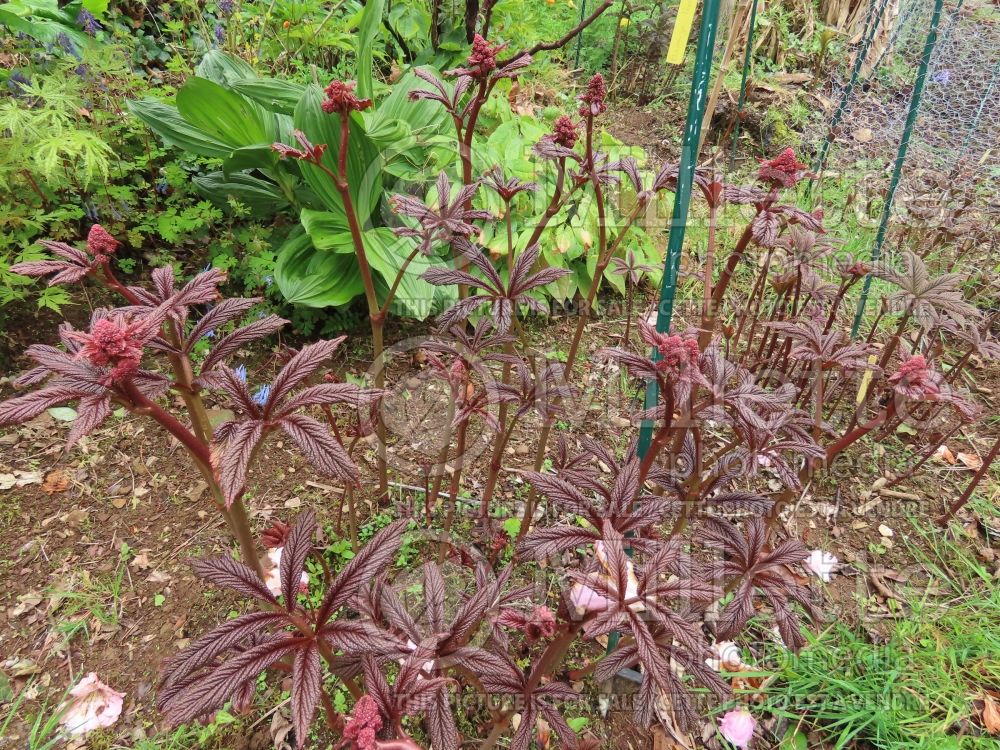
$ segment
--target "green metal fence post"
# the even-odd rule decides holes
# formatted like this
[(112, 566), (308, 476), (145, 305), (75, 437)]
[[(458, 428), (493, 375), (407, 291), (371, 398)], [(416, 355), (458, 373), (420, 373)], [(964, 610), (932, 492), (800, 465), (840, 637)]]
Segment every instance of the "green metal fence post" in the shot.
[[(943, 0), (935, 0), (934, 7), (920, 65), (909, 104), (907, 116), (897, 152), (892, 174), (871, 256), (872, 265), (879, 260), (887, 231), (895, 195), (901, 176), (902, 169), (905, 162), (912, 134), (918, 115), (923, 91), (931, 58), (936, 44), (943, 6)], [(865, 278), (861, 296), (851, 330), (851, 338), (857, 337), (872, 282), (872, 276), (870, 272)]]
[(747, 41), (744, 58), (735, 124), (732, 143), (729, 167), (732, 171), (735, 160), (738, 140), (740, 132), (742, 114), (745, 101), (747, 81), (752, 56), (756, 17), (758, 5), (758, 0), (753, 0), (751, 8)]
[(896, 23), (888, 42), (882, 50), (865, 79), (865, 83), (871, 81), (874, 77), (884, 61), (893, 50), (905, 25), (909, 21), (910, 17), (921, 4), (921, 0), (914, 0), (900, 16)]
[[(671, 322), (681, 257), (695, 170), (697, 163), (701, 126), (706, 106), (718, 20), (720, 0), (705, 0), (702, 11), (702, 16), (678, 174), (666, 256), (660, 292), (656, 328), (660, 332), (668, 332)], [(644, 420), (640, 429), (638, 452), (643, 457), (651, 444), (653, 424), (651, 420)], [(658, 389), (655, 382), (651, 382), (646, 389), (646, 408), (650, 408), (658, 401)], [(659, 359), (659, 353), (654, 349), (652, 355), (654, 360)]]
[[(585, 30), (582, 30), (578, 35), (575, 54), (574, 68), (577, 69), (580, 67), (580, 61), (582, 44)], [(581, 0), (580, 20), (581, 24), (586, 18), (586, 7), (587, 3), (586, 0)]]

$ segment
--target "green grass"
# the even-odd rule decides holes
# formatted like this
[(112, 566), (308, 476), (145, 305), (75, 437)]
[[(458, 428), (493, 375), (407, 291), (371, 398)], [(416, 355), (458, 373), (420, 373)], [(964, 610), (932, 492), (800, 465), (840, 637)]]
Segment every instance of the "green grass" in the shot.
[(52, 588), (46, 592), (53, 602), (53, 609), (59, 616), (53, 628), (62, 635), (64, 644), (69, 645), (75, 637), (82, 633), (89, 642), (90, 632), (88, 623), (91, 619), (103, 625), (117, 625), (121, 619), (123, 606), (122, 598), (127, 566), (131, 553), (126, 544), (122, 546), (114, 572), (100, 576), (90, 576), (86, 570), (82, 576), (72, 578), (64, 588)]
[(988, 570), (959, 543), (936, 530), (930, 532), (915, 524), (909, 544), (913, 556), (932, 577), (904, 591), (911, 610), (893, 623), (883, 643), (875, 644), (867, 633), (837, 623), (818, 635), (800, 655), (786, 658), (768, 698), (771, 709), (792, 723), (815, 729), (836, 748), (974, 750), (998, 747), (996, 738), (977, 735), (975, 698), (1000, 687), (1000, 592)]
[[(58, 706), (67, 698), (70, 688), (66, 689), (61, 698), (52, 705), (46, 700), (36, 714), (24, 716), (23, 727), (18, 727), (16, 721), (21, 714), (22, 704), (31, 684), (29, 683), (18, 695), (0, 723), (0, 740), (17, 740), (17, 747), (27, 750), (50, 750), (59, 746), (65, 741), (58, 725), (63, 712)], [(23, 735), (14, 733), (24, 731)]]
[(228, 750), (238, 745), (236, 740), (247, 735), (249, 721), (231, 714), (225, 710), (216, 712), (211, 722), (205, 725), (183, 725), (171, 731), (157, 732), (154, 726), (149, 728), (150, 736), (134, 740), (118, 737), (117, 727), (105, 730), (99, 730), (88, 736), (88, 750)]

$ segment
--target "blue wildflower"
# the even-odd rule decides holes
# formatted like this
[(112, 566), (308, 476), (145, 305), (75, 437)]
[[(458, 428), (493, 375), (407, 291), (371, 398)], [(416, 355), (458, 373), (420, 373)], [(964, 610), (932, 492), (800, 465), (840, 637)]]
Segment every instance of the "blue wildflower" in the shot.
[(261, 407), (265, 406), (270, 397), (271, 387), (270, 385), (263, 385), (252, 397), (252, 401), (256, 404)]
[(214, 29), (214, 36), (217, 44), (223, 45), (225, 41), (225, 30), (223, 24), (215, 24)]
[(207, 338), (210, 339), (215, 338), (215, 333), (214, 329), (209, 329), (204, 332), (203, 337), (203, 338)]
[(240, 364), (234, 368), (234, 373), (237, 377), (242, 383), (246, 384), (248, 375), (247, 368), (244, 364)]
[(19, 95), (23, 93), (25, 88), (31, 84), (30, 78), (26, 76), (20, 71), (16, 71), (8, 77), (7, 86), (14, 95)]
[(160, 179), (155, 183), (154, 188), (155, 192), (159, 195), (163, 196), (167, 196), (169, 192), (169, 185), (166, 179)]
[(80, 56), (75, 45), (68, 35), (64, 32), (60, 32), (56, 37), (56, 41), (60, 48), (74, 57), (80, 60)]
[(231, 15), (234, 11), (236, 5), (235, 0), (219, 0), (217, 7), (220, 13), (225, 16)]
[(92, 13), (83, 7), (79, 13), (76, 20), (77, 24), (87, 33), (93, 36), (103, 28)]

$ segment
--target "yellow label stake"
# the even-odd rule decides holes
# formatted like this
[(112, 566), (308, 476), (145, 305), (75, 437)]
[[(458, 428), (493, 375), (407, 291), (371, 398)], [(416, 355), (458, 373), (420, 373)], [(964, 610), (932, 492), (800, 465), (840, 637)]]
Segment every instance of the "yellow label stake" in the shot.
[(675, 24), (666, 58), (669, 64), (679, 65), (683, 63), (686, 48), (692, 27), (697, 6), (697, 0), (681, 0), (678, 10)]
[[(856, 396), (856, 402), (859, 406), (863, 402), (872, 379), (874, 371), (873, 369), (866, 369)], [(868, 359), (868, 364), (874, 366), (877, 361), (876, 355), (870, 355)]]

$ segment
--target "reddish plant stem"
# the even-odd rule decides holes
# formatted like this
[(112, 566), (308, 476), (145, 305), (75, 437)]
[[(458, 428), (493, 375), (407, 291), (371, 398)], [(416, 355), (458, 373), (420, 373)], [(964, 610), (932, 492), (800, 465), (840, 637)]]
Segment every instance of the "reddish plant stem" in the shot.
[[(819, 468), (823, 466), (830, 466), (833, 460), (842, 452), (866, 435), (877, 428), (889, 424), (896, 417), (897, 405), (896, 400), (892, 399), (883, 412), (868, 422), (849, 431), (827, 448), (825, 457), (821, 460), (807, 460), (799, 474), (800, 484), (805, 485)], [(774, 529), (778, 522), (781, 512), (797, 491), (793, 489), (785, 489), (775, 501), (773, 506), (766, 519), (769, 528)]]
[(712, 295), (712, 286), (713, 280), (717, 222), (718, 200), (710, 200), (709, 205), (709, 219), (708, 234), (706, 243), (705, 266), (703, 272), (703, 296), (702, 319), (703, 323), (711, 319)]
[(823, 333), (826, 334), (830, 331), (835, 320), (841, 304), (847, 291), (853, 284), (849, 281), (842, 281), (839, 287), (832, 304), (831, 309), (824, 326)]
[[(557, 170), (555, 190), (539, 222), (533, 231), (525, 247), (529, 247), (538, 242), (544, 230), (552, 219), (561, 209), (564, 204), (563, 193), (565, 178), (565, 157), (557, 159)], [(574, 185), (565, 197), (567, 198), (575, 192), (578, 186)]]
[(498, 61), (498, 66), (502, 67), (526, 54), (534, 55), (541, 51), (545, 51), (559, 49), (567, 44), (591, 24), (609, 8), (613, 5), (614, 0), (604, 0), (588, 17), (584, 19), (568, 32), (558, 39), (551, 42), (540, 42), (519, 52), (504, 60)]
[[(591, 180), (594, 186), (599, 226), (599, 256), (593, 280), (577, 324), (567, 357), (564, 370), (564, 379), (569, 380), (579, 352), (579, 348), (589, 312), (592, 308), (600, 283), (612, 257), (644, 208), (645, 203), (639, 202), (629, 216), (626, 224), (612, 243), (608, 247), (603, 193), (593, 168), (593, 156), (587, 160), (591, 165)], [(543, 464), (548, 441), (554, 424), (554, 418), (547, 418), (541, 429), (536, 450), (533, 470), (538, 472)], [(537, 493), (533, 485), (529, 491), (526, 511), (533, 508)], [(588, 121), (588, 154), (591, 148), (591, 132), (592, 117)], [(523, 523), (517, 539), (521, 539), (527, 531)]]
[(179, 441), (194, 461), (213, 494), (216, 503), (225, 518), (239, 545), (244, 562), (263, 578), (263, 573), (256, 550), (256, 545), (246, 512), (241, 500), (237, 499), (227, 508), (212, 465), (211, 454), (208, 446), (195, 435), (169, 412), (150, 400), (130, 381), (121, 386), (123, 393), (133, 405), (132, 409), (135, 413), (150, 416)]
[(626, 276), (626, 327), (623, 336), (623, 348), (627, 351), (631, 351), (631, 322), (633, 314), (634, 290), (634, 286), (631, 279), (631, 271)]
[(663, 424), (654, 436), (647, 452), (640, 463), (639, 474), (639, 485), (640, 491), (651, 469), (662, 450), (669, 440), (673, 424), (674, 398), (672, 384), (666, 380), (661, 380), (660, 387), (665, 399), (664, 410), (664, 419)]
[[(362, 231), (350, 192), (347, 171), (347, 159), (350, 131), (350, 115), (345, 113), (340, 115), (341, 129), (336, 174), (319, 161), (312, 162), (330, 177), (342, 200), (364, 287), (371, 327), (374, 361), (381, 363), (376, 372), (375, 387), (382, 388), (385, 381), (383, 355), (383, 334), (386, 312), (379, 306), (371, 267), (368, 260)], [(377, 460), (379, 476), (379, 497), (385, 499), (388, 493), (388, 472), (386, 456), (386, 434), (384, 422), (380, 418), (376, 423), (376, 432), (378, 439)], [(397, 282), (401, 278), (402, 270), (397, 277)]]
[(823, 394), (824, 386), (820, 361), (816, 359), (816, 372), (814, 378), (814, 399), (815, 397), (814, 410), (813, 439), (818, 443), (821, 437), (822, 431)]
[(948, 373), (944, 377), (945, 382), (950, 383), (954, 382), (957, 378), (961, 371), (970, 360), (975, 351), (975, 347), (970, 347), (950, 369)]
[[(714, 331), (714, 319), (734, 274), (752, 239), (752, 232), (753, 220), (746, 227), (743, 233), (729, 256), (718, 281), (712, 291), (712, 303), (711, 307), (712, 319), (707, 325), (703, 325), (703, 330)], [(769, 198), (765, 203), (758, 207), (757, 213), (759, 214), (773, 203), (774, 198)]]
[[(581, 621), (570, 625), (564, 633), (550, 641), (536, 665), (533, 667), (525, 689), (525, 695), (532, 695), (538, 687), (543, 677), (552, 674), (574, 642), (579, 631), (583, 628), (585, 621)], [(507, 711), (496, 721), (492, 730), (480, 746), (478, 750), (492, 750), (505, 731), (515, 711)]]
[(995, 441), (991, 449), (959, 498), (949, 505), (945, 513), (937, 519), (938, 525), (943, 527), (962, 508), (968, 503), (976, 489), (992, 466), (1000, 451), (1000, 436)]
[[(481, 108), (490, 95), (495, 84), (495, 80), (484, 78), (479, 81), (479, 86), (469, 109), (469, 115), (464, 123), (460, 117), (453, 114), (453, 121), (455, 125), (458, 142), (463, 184), (467, 186), (474, 184), (473, 173), (472, 148), (475, 132), (475, 128)], [(469, 260), (457, 249), (453, 248), (453, 258), (456, 264), (456, 268), (461, 271), (467, 271)], [(468, 286), (464, 284), (458, 284), (458, 296), (460, 300), (468, 296)], [(466, 211), (472, 208), (471, 196), (465, 205)]]
[[(890, 359), (897, 349), (902, 338), (903, 333), (910, 317), (908, 310), (902, 316), (890, 340), (885, 346), (877, 365), (879, 369), (884, 371)], [(852, 415), (848, 427), (848, 431), (854, 427), (863, 414), (871, 399), (874, 391), (869, 383), (857, 407)]]
[[(497, 439), (490, 460), (487, 479), (481, 500), (480, 516), (484, 523), (484, 531), (487, 527), (489, 516), (489, 506), (496, 487), (506, 441), (502, 439)], [(505, 203), (505, 220), (507, 239), (507, 268), (510, 275), (514, 262), (514, 250), (513, 233), (510, 201), (508, 199)], [(499, 403), (498, 414), (498, 422), (500, 426), (501, 433), (505, 433), (507, 421), (508, 403), (505, 399)], [(512, 365), (508, 362), (504, 362), (501, 375), (501, 383), (505, 386), (509, 385)], [(512, 343), (508, 342), (504, 348), (507, 355), (512, 357), (515, 353)], [(516, 317), (517, 311), (515, 306), (514, 316)]]
[[(763, 293), (766, 283), (770, 265), (773, 255), (773, 249), (769, 248), (765, 256), (765, 261), (759, 270), (750, 294), (746, 302), (733, 339), (733, 346), (739, 345), (747, 320), (751, 320), (752, 324), (747, 338), (748, 346), (752, 344), (759, 319), (758, 313), (763, 300)], [(714, 332), (709, 328), (709, 334)]]
[[(456, 432), (456, 456), (454, 462), (453, 471), (449, 488), (449, 494), (447, 510), (443, 525), (444, 537), (447, 541), (450, 534), (454, 519), (456, 506), (458, 502), (458, 496), (460, 491), (462, 470), (465, 458), (466, 437), (468, 421), (464, 420), (460, 423)], [(446, 543), (442, 542), (439, 552), (439, 562), (443, 561), (446, 550)]]
[(104, 283), (123, 297), (132, 305), (140, 306), (144, 303), (126, 286), (119, 281), (111, 268), (109, 261), (105, 261), (100, 266), (102, 273)]
[(453, 386), (450, 390), (445, 426), (445, 434), (440, 450), (437, 463), (434, 468), (435, 472), (434, 480), (430, 494), (425, 500), (425, 506), (427, 513), (426, 521), (429, 528), (432, 522), (431, 511), (437, 501), (446, 468), (450, 446), (458, 395), (457, 389)]

